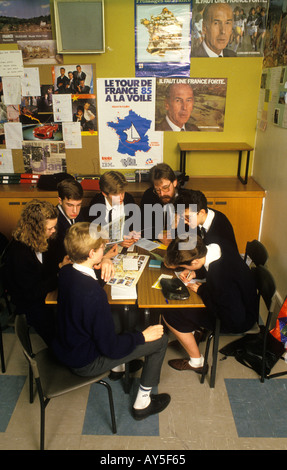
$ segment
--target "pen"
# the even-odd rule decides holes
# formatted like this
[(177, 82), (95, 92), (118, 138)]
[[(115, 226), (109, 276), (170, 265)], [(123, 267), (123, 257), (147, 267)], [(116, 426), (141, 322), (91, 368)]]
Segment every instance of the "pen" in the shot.
[(165, 297), (165, 302), (168, 304), (169, 303), (167, 299)]

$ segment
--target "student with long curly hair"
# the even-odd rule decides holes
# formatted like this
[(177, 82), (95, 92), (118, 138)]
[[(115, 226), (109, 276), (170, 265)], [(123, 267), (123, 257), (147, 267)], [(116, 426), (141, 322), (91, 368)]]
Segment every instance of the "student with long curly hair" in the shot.
[(50, 202), (34, 199), (27, 203), (21, 214), (20, 219), (13, 233), (12, 239), (5, 251), (3, 258), (5, 269), (5, 280), (7, 289), (11, 297), (12, 302), (15, 306), (15, 314), (25, 314), (29, 325), (34, 327), (38, 333), (48, 344), (53, 334), (54, 318), (49, 306), (45, 305), (45, 298), (47, 293), (55, 289), (57, 285), (57, 274), (58, 268), (69, 261), (65, 259), (57, 266), (49, 252), (49, 239), (55, 234), (57, 224), (58, 210)]

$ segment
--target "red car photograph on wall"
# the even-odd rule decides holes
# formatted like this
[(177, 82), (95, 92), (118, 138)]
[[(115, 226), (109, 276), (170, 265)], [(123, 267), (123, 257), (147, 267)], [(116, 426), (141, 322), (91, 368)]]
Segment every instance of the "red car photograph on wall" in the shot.
[(33, 133), (34, 137), (42, 139), (52, 139), (54, 138), (54, 134), (58, 129), (58, 124), (46, 124), (48, 125), (44, 125), (38, 126), (33, 129)]
[(25, 124), (22, 126), (23, 134), (23, 141), (48, 141), (50, 140), (55, 142), (63, 140), (62, 123), (48, 122), (41, 124), (42, 123), (32, 124)]

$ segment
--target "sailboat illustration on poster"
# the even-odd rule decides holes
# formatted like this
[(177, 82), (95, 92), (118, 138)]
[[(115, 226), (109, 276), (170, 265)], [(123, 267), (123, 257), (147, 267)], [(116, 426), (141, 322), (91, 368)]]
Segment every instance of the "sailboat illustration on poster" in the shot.
[(130, 127), (125, 131), (127, 135), (127, 139), (125, 140), (129, 143), (132, 143), (139, 142), (141, 138), (137, 131), (135, 127), (132, 122)]

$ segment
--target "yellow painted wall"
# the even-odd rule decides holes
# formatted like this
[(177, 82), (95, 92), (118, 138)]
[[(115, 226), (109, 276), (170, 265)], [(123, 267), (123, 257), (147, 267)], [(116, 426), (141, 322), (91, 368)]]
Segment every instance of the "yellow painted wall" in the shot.
[[(262, 58), (227, 58), (221, 59), (191, 58), (191, 77), (211, 77), (228, 79), (224, 132), (191, 132), (187, 133), (165, 132), (164, 139), (164, 161), (172, 166), (175, 170), (179, 169), (179, 154), (178, 141), (205, 142), (246, 142), (254, 146), (256, 126), (256, 119), (262, 64)], [(97, 55), (65, 55), (63, 64), (83, 63), (92, 63), (96, 65), (96, 77), (100, 78), (127, 77), (135, 77), (135, 71), (134, 0), (105, 0), (106, 53)], [(237, 154), (200, 154), (188, 155), (186, 171), (190, 175), (236, 175), (237, 169)]]
[[(187, 133), (165, 132), (164, 139), (164, 161), (169, 164), (175, 169), (179, 169), (179, 157), (178, 142), (182, 141), (231, 142), (229, 141), (246, 142), (254, 146), (256, 126), (256, 119), (262, 64), (262, 58), (227, 58), (221, 59), (191, 58), (191, 77), (227, 77), (228, 81), (224, 132), (203, 132)], [(135, 73), (134, 8), (134, 0), (105, 0), (106, 53), (98, 56), (70, 56), (65, 58), (65, 63), (83, 62), (87, 63), (92, 62), (96, 64), (96, 74), (98, 78), (127, 77), (133, 77)], [(237, 155), (233, 153), (213, 154), (196, 154), (187, 158), (187, 175), (236, 175), (237, 169)]]

